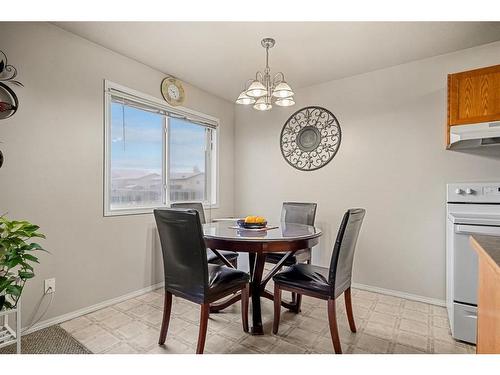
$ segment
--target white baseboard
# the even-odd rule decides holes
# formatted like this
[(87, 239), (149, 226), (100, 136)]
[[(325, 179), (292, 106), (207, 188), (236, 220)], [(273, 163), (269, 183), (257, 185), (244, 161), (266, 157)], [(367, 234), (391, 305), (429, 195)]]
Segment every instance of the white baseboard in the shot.
[(73, 319), (110, 306), (138, 296), (162, 287), (164, 286), (164, 281), (141, 289), (136, 291), (131, 292), (121, 296), (107, 300), (91, 306), (87, 307), (40, 322), (24, 332), (23, 331), (23, 335), (28, 334), (41, 329)]
[(422, 302), (434, 305), (446, 307), (446, 301), (444, 300), (436, 299), (422, 296), (394, 290), (386, 289), (368, 285), (356, 283), (352, 283), (352, 287), (355, 288), (368, 291), (373, 292), (384, 294), (397, 297), (415, 301)]

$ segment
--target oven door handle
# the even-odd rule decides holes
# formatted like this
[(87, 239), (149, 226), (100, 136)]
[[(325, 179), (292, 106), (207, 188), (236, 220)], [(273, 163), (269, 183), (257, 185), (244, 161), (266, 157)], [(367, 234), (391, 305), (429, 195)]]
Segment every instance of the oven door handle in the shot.
[(486, 226), (468, 225), (464, 225), (458, 224), (460, 225), (455, 225), (455, 233), (460, 234), (480, 234), (500, 236), (500, 227), (492, 226)]

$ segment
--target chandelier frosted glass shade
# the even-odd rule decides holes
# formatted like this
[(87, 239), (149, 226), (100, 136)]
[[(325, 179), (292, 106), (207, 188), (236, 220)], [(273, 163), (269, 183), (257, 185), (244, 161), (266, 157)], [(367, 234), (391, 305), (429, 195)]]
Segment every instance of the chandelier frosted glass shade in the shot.
[(292, 106), (295, 104), (293, 97), (288, 97), (286, 98), (280, 98), (275, 101), (275, 104), (279, 106), (285, 107)]
[(256, 100), (257, 99), (248, 96), (244, 90), (239, 96), (236, 101), (237, 104), (241, 104), (245, 105), (254, 104)]
[(260, 82), (256, 80), (252, 82), (252, 83), (247, 90), (246, 93), (247, 96), (257, 98), (261, 97), (267, 94), (267, 90), (265, 86)]
[(280, 72), (272, 75), (269, 65), (269, 49), (275, 45), (275, 40), (271, 38), (265, 38), (261, 41), (261, 45), (266, 49), (266, 66), (263, 72), (258, 71), (254, 78), (247, 81), (245, 85), (245, 90), (240, 94), (236, 100), (236, 104), (248, 105), (252, 105), (255, 110), (266, 111), (271, 109), (273, 103), (279, 106), (287, 107), (295, 104), (293, 97), (294, 93), (292, 89), (285, 80), (284, 73)]
[(265, 97), (262, 97), (258, 99), (254, 105), (253, 108), (257, 110), (264, 111), (270, 110), (272, 107), (272, 106), (268, 100), (267, 101)]
[(273, 91), (272, 96), (279, 98), (286, 98), (290, 97), (294, 95), (294, 93), (289, 85), (285, 82), (281, 82), (275, 87)]

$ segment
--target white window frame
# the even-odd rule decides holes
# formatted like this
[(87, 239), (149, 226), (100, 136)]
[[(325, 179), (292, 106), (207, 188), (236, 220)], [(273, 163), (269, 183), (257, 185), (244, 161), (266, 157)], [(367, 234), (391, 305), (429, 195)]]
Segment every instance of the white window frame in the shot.
[(163, 138), (163, 162), (162, 172), (164, 177), (163, 204), (149, 207), (131, 208), (119, 208), (111, 209), (110, 201), (111, 173), (111, 109), (112, 97), (119, 97), (138, 102), (187, 120), (206, 124), (206, 127), (211, 129), (211, 139), (207, 138), (206, 173), (207, 177), (205, 189), (211, 199), (202, 202), (206, 209), (218, 208), (219, 188), (219, 119), (215, 117), (182, 106), (174, 107), (157, 98), (104, 79), (104, 169), (103, 213), (105, 217), (142, 214), (151, 214), (155, 208), (170, 207), (170, 194), (168, 185), (169, 169), (168, 131), (168, 117), (165, 116)]

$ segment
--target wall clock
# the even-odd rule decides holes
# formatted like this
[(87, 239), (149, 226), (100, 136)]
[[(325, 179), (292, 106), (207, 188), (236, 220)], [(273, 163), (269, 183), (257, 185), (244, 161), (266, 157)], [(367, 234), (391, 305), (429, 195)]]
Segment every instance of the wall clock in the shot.
[(176, 106), (180, 105), (184, 102), (185, 98), (185, 94), (183, 86), (181, 81), (173, 77), (166, 77), (161, 84), (161, 92), (164, 99), (171, 105)]
[(286, 161), (294, 168), (305, 171), (312, 171), (321, 168), (330, 162), (336, 154), (339, 148), (341, 141), (341, 129), (338, 121), (332, 112), (324, 108), (316, 106), (309, 106), (301, 109), (291, 115), (282, 128), (280, 139), (280, 145), (282, 154)]

